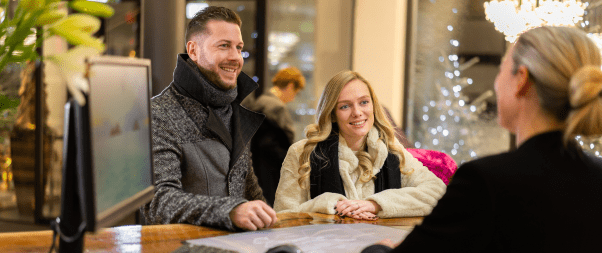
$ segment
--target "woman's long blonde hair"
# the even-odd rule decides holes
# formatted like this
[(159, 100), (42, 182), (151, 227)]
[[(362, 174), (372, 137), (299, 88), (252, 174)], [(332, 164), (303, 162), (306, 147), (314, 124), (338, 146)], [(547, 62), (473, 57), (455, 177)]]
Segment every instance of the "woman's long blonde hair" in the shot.
[(529, 72), (529, 77), (535, 85), (541, 106), (551, 115), (560, 121), (565, 122), (564, 136), (563, 137), (565, 145), (577, 135), (597, 135), (602, 134), (602, 100), (601, 96), (602, 86), (602, 56), (596, 44), (582, 31), (575, 28), (565, 27), (540, 27), (528, 31), (518, 38), (512, 58), (514, 62), (514, 75), (518, 70), (519, 66), (526, 66)]
[[(332, 130), (333, 119), (336, 118), (335, 111), (335, 107), (341, 92), (346, 84), (356, 79), (362, 81), (367, 87), (373, 102), (374, 124), (379, 133), (379, 140), (383, 141), (387, 147), (389, 152), (398, 156), (400, 160), (400, 172), (405, 175), (412, 173), (413, 170), (404, 171), (405, 163), (405, 157), (402, 151), (402, 147), (395, 143), (395, 134), (392, 126), (385, 114), (369, 82), (358, 73), (350, 70), (346, 70), (338, 73), (328, 82), (320, 98), (317, 108), (316, 122), (307, 126), (305, 130), (307, 141), (300, 156), (298, 172), (301, 176), (298, 180), (299, 185), (304, 189), (308, 187), (302, 183), (310, 176), (310, 156), (318, 143), (327, 139)], [(372, 171), (372, 165), (375, 159), (362, 149), (358, 153), (359, 165), (361, 172), (360, 180), (365, 183), (373, 178)]]

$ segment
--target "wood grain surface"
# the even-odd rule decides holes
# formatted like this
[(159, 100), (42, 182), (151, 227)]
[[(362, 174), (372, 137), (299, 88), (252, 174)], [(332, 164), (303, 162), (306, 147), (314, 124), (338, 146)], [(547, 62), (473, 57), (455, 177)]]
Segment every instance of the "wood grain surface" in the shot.
[[(84, 247), (84, 252), (171, 252), (182, 246), (182, 241), (194, 239), (226, 235), (232, 233), (221, 229), (184, 224), (172, 224), (168, 225), (136, 225), (115, 227), (102, 229), (95, 233), (86, 233)], [(341, 224), (364, 223), (380, 225), (409, 230), (422, 222), (423, 217), (380, 219), (376, 221), (362, 221), (330, 215), (314, 213), (279, 213), (278, 221), (273, 228), (281, 228), (317, 224)], [(0, 252), (48, 252), (51, 246), (53, 234), (51, 230), (46, 231), (5, 233), (0, 233)], [(58, 239), (56, 245), (58, 246)]]

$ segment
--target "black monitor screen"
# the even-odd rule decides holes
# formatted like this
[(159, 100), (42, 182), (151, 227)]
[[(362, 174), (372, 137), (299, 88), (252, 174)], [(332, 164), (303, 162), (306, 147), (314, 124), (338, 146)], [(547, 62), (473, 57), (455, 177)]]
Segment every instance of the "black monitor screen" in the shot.
[(150, 61), (142, 59), (103, 56), (90, 59), (89, 64), (88, 78), (90, 86), (88, 101), (89, 105), (91, 161), (94, 181), (96, 222), (96, 228), (110, 226), (148, 201), (153, 195), (152, 166), (152, 160), (149, 104), (151, 91), (150, 76)]

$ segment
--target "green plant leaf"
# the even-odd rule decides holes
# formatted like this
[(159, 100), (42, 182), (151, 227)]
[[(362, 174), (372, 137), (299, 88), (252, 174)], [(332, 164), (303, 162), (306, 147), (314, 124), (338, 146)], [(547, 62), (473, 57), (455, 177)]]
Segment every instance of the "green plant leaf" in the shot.
[(110, 6), (106, 4), (97, 2), (83, 1), (69, 1), (69, 7), (79, 12), (106, 18), (111, 17), (114, 13), (114, 9)]
[(26, 10), (37, 10), (45, 7), (46, 3), (46, 1), (44, 0), (20, 0), (18, 4), (18, 6), (25, 9)]
[(92, 34), (96, 32), (100, 29), (101, 23), (99, 19), (93, 16), (86, 14), (70, 14), (67, 18), (63, 19), (58, 22), (54, 23), (49, 29), (53, 32), (57, 30), (71, 30), (75, 29), (88, 34)]
[(80, 105), (85, 105), (85, 101), (83, 93), (88, 93), (89, 89), (89, 85), (87, 81), (83, 76), (86, 68), (85, 59), (94, 56), (99, 55), (101, 52), (94, 48), (82, 46), (78, 46), (65, 53), (48, 56), (47, 60), (55, 64), (60, 67), (63, 77), (67, 82), (67, 88), (72, 95)]
[(52, 10), (45, 12), (39, 16), (37, 20), (36, 25), (41, 26), (51, 24), (56, 22), (66, 16), (66, 14), (60, 11), (56, 10)]
[(20, 100), (18, 99), (11, 99), (4, 94), (0, 94), (0, 111), (2, 111), (6, 109), (9, 109), (17, 107), (20, 103)]
[(102, 41), (91, 36), (91, 34), (96, 32), (100, 27), (100, 20), (97, 18), (87, 14), (73, 14), (51, 25), (48, 29), (51, 33), (58, 35), (66, 39), (70, 43), (74, 45), (81, 45), (95, 48), (100, 51), (104, 51), (104, 45)]
[(92, 47), (100, 51), (104, 51), (104, 45), (102, 41), (93, 37), (89, 34), (81, 31), (82, 30), (77, 29), (72, 26), (66, 25), (68, 26), (52, 26), (49, 31), (64, 38), (73, 45), (81, 45), (85, 46)]
[(23, 62), (29, 60), (35, 59), (37, 56), (37, 54), (35, 50), (36, 48), (36, 44), (32, 44), (32, 45), (25, 46), (23, 45), (19, 45), (15, 48), (15, 52), (21, 52), (21, 54), (19, 55), (14, 55), (14, 54), (10, 57), (8, 61), (11, 62)]
[(26, 21), (25, 19), (21, 24), (17, 26), (15, 30), (12, 34), (8, 34), (8, 36), (5, 41), (5, 44), (10, 46), (11, 45), (15, 45), (18, 43), (22, 43), (25, 39), (25, 38), (31, 34), (33, 34), (32, 28), (34, 27), (36, 20), (36, 18), (32, 16), (28, 17), (26, 17)]

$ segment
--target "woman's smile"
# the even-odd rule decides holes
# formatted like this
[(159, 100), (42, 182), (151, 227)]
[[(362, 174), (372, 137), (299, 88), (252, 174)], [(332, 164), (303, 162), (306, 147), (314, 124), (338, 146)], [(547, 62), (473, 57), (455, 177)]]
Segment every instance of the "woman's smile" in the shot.
[(374, 118), (372, 98), (369, 90), (366, 84), (359, 80), (355, 79), (346, 84), (341, 91), (335, 108), (336, 120), (341, 134), (350, 147), (360, 146), (365, 137), (373, 126), (374, 122)]

